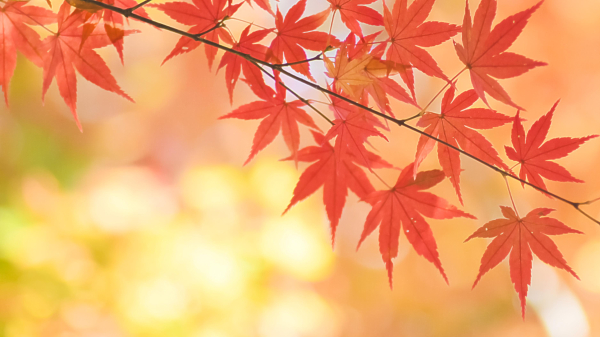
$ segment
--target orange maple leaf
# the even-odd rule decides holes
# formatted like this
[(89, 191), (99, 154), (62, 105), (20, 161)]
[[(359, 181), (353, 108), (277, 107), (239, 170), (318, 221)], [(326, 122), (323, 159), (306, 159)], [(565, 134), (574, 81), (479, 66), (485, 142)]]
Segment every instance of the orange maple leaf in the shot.
[(373, 193), (363, 200), (372, 204), (372, 208), (367, 217), (358, 246), (362, 243), (367, 236), (379, 226), (379, 246), (382, 257), (386, 265), (390, 287), (392, 287), (392, 274), (393, 266), (392, 259), (398, 255), (398, 243), (401, 227), (407, 238), (417, 253), (435, 265), (447, 283), (448, 280), (440, 261), (434, 236), (429, 225), (421, 215), (436, 219), (448, 219), (456, 217), (463, 217), (475, 219), (475, 217), (458, 209), (454, 206), (449, 204), (446, 200), (431, 193), (422, 191), (436, 185), (444, 179), (444, 173), (440, 170), (433, 170), (420, 172), (414, 177), (413, 172), (414, 168), (412, 163), (403, 169), (395, 185), (390, 190), (378, 191)]
[(523, 318), (525, 314), (525, 301), (531, 280), (532, 252), (536, 254), (542, 261), (552, 266), (566, 270), (579, 280), (577, 275), (567, 264), (564, 258), (554, 243), (547, 235), (556, 235), (570, 233), (583, 233), (568, 227), (556, 219), (544, 217), (554, 210), (546, 208), (536, 208), (529, 212), (524, 218), (520, 218), (511, 207), (500, 206), (504, 218), (490, 221), (480, 228), (467, 238), (465, 242), (477, 237), (482, 238), (494, 238), (488, 246), (481, 260), (481, 264), (478, 275), (473, 285), (475, 287), (483, 275), (497, 265), (509, 255), (510, 276), (521, 303)]
[(467, 1), (462, 29), (462, 37), (463, 45), (455, 42), (455, 49), (460, 59), (469, 70), (473, 87), (481, 99), (489, 106), (485, 96), (485, 92), (497, 100), (514, 107), (523, 110), (515, 103), (511, 99), (508, 94), (493, 77), (501, 79), (515, 77), (522, 74), (535, 67), (546, 65), (547, 63), (535, 61), (514, 53), (505, 52), (521, 33), (531, 15), (540, 7), (542, 1), (530, 8), (507, 18), (498, 24), (491, 31), (491, 27), (496, 11), (497, 4), (496, 0), (482, 0), (475, 14), (474, 22), (471, 24), (471, 17)]
[(563, 182), (584, 182), (572, 176), (565, 168), (550, 160), (558, 159), (566, 156), (587, 141), (599, 136), (595, 135), (579, 138), (571, 138), (567, 137), (555, 138), (543, 143), (549, 130), (554, 111), (558, 103), (557, 101), (548, 113), (542, 117), (532, 125), (526, 136), (524, 129), (520, 121), (518, 112), (514, 120), (511, 139), (512, 139), (513, 148), (505, 146), (505, 150), (508, 157), (512, 160), (516, 161), (521, 165), (519, 175), (522, 180), (526, 180), (531, 183), (541, 188), (547, 189), (542, 177), (551, 180)]

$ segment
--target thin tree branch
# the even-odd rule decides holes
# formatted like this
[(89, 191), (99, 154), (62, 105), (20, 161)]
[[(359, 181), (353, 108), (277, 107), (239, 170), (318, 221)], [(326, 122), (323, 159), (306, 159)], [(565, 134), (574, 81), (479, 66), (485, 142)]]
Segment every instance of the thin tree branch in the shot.
[(595, 202), (600, 200), (600, 196), (599, 198), (597, 198), (584, 202), (579, 203), (579, 205), (587, 205)]
[[(194, 34), (195, 36), (200, 37), (209, 33), (219, 28), (225, 27), (224, 26), (224, 21), (230, 18), (227, 16), (226, 16), (216, 24), (216, 25), (209, 29), (205, 31), (200, 33)], [(146, 0), (149, 1), (151, 0)]]
[(132, 13), (136, 10), (152, 1), (153, 0), (146, 0), (130, 8), (126, 9), (127, 12)]
[(322, 60), (321, 55), (322, 57), (323, 53), (319, 53), (319, 54), (312, 58), (304, 60), (289, 63), (277, 64), (271, 64), (273, 68), (274, 67), (280, 68), (282, 67), (291, 66), (299, 64), (306, 63), (317, 60)]
[[(483, 160), (463, 150), (425, 132), (407, 124), (406, 121), (416, 118), (414, 116), (406, 120), (397, 119), (361, 104), (341, 95), (302, 78), (278, 66), (262, 60), (253, 57), (247, 54), (222, 45), (176, 28), (141, 16), (120, 8), (94, 0), (81, 0), (115, 12), (123, 15), (126, 17), (131, 17), (154, 26), (194, 40), (239, 56), (257, 65), (262, 65), (277, 71), (293, 79), (314, 89), (335, 97), (367, 111), (377, 116), (388, 120), (400, 126), (427, 137), (458, 152), (503, 175), (511, 178), (570, 205), (582, 214), (600, 226), (600, 221), (592, 217), (581, 209), (580, 206), (586, 203), (574, 202), (553, 193), (530, 183)], [(309, 100), (303, 100), (306, 104)]]
[(584, 211), (579, 208), (579, 205), (581, 204), (576, 204), (578, 205), (574, 206), (577, 211), (578, 211), (586, 217), (592, 221), (598, 224), (600, 224), (600, 222)]

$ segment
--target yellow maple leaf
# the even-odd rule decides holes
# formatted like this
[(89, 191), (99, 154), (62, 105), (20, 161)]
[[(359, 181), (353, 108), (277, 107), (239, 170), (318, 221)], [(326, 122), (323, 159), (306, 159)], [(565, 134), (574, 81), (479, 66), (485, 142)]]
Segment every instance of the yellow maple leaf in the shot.
[(369, 77), (365, 70), (374, 59), (371, 55), (367, 54), (357, 59), (349, 60), (348, 57), (345, 44), (343, 44), (338, 52), (336, 56), (335, 63), (326, 57), (324, 59), (327, 70), (327, 75), (334, 79), (334, 85), (337, 91), (342, 90), (353, 98), (356, 98), (356, 90), (362, 89), (372, 83), (373, 79)]

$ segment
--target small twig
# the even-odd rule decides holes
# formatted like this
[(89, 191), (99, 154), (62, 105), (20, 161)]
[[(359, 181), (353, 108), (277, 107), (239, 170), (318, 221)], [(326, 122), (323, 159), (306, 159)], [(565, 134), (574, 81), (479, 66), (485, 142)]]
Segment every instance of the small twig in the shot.
[(219, 28), (221, 28), (225, 26), (224, 23), (224, 21), (228, 19), (230, 17), (227, 16), (224, 18), (211, 28), (205, 31), (200, 33), (194, 34), (194, 36), (198, 37), (198, 38), (211, 32)]
[(600, 222), (584, 211), (579, 208), (579, 206), (575, 206), (576, 210), (589, 219), (594, 222), (600, 225)]
[(322, 57), (323, 53), (319, 53), (319, 54), (312, 58), (304, 60), (289, 63), (277, 64), (271, 64), (272, 67), (279, 68), (296, 65), (299, 64), (311, 62), (317, 60), (322, 60), (321, 55)]
[(418, 113), (408, 118), (402, 119), (398, 121), (404, 123), (419, 117), (422, 116), (421, 112)]
[(136, 10), (152, 1), (153, 0), (146, 0), (130, 8), (126, 9), (127, 12), (132, 13)]
[(578, 204), (580, 205), (587, 205), (595, 202), (600, 200), (600, 196), (599, 198), (597, 198), (584, 202)]

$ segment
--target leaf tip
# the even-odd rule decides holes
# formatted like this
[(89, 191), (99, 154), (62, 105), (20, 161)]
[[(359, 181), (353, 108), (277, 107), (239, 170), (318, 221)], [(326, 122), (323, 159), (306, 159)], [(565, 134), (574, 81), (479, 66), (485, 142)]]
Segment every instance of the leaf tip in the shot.
[(282, 213), (281, 216), (283, 216), (290, 210), (293, 205), (291, 202), (290, 203)]
[(476, 286), (480, 280), (482, 275), (481, 276), (481, 272), (480, 272), (477, 277), (473, 284), (471, 291), (472, 290), (476, 287)]
[(356, 250), (357, 251), (358, 251), (361, 245), (364, 240), (364, 236), (363, 238), (362, 235), (357, 245)]
[(82, 132), (83, 134), (83, 129), (81, 124), (78, 118), (76, 117), (75, 116), (75, 121), (78, 128), (81, 134)]
[(335, 247), (335, 233), (336, 235), (335, 229), (332, 229), (331, 243), (332, 249), (333, 251)]
[(386, 266), (388, 277), (390, 289), (393, 290), (393, 263), (391, 260), (387, 260), (389, 261), (386, 261)]
[(2, 85), (2, 90), (4, 94), (5, 102), (7, 108), (9, 108), (8, 93), (8, 89), (6, 85)]

